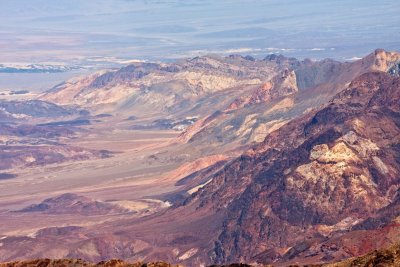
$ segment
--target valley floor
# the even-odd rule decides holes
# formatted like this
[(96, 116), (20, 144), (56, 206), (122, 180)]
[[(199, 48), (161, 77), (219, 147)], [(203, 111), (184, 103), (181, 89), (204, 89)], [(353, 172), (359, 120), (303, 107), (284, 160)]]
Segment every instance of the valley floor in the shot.
[(147, 211), (146, 214), (167, 206), (164, 202), (157, 199), (151, 199), (156, 196), (176, 190), (174, 182), (166, 180), (168, 172), (175, 169), (190, 158), (190, 154), (176, 154), (171, 152), (170, 142), (175, 139), (178, 133), (174, 131), (123, 131), (116, 130), (93, 135), (89, 135), (73, 142), (74, 146), (100, 150), (105, 149), (116, 152), (113, 157), (83, 161), (71, 162), (13, 170), (18, 177), (0, 181), (0, 222), (0, 232), (2, 236), (13, 235), (31, 235), (38, 229), (54, 226), (77, 225), (90, 225), (121, 218), (127, 218), (139, 215), (135, 213), (93, 216), (39, 214), (19, 213), (12, 212), (51, 197), (73, 192), (79, 195), (85, 195), (97, 200), (116, 203), (121, 203), (134, 211)]

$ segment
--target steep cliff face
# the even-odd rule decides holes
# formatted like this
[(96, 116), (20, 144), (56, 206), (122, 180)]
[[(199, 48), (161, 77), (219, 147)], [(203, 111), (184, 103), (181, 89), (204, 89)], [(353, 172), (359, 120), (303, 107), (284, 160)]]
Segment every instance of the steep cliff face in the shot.
[[(393, 203), (399, 193), (400, 153), (399, 146), (400, 120), (400, 79), (391, 77), (384, 73), (368, 73), (356, 79), (328, 105), (319, 111), (293, 121), (270, 135), (263, 143), (231, 163), (189, 201), (186, 205), (195, 205), (201, 208), (227, 209), (227, 216), (224, 220), (223, 229), (209, 255), (212, 261), (221, 262), (229, 262), (241, 260), (272, 261), (279, 258), (289, 260), (312, 246), (306, 242), (308, 239), (321, 242), (338, 232), (351, 230), (353, 226), (373, 216)], [(324, 255), (321, 251), (319, 260), (323, 260)], [(398, 212), (396, 208), (388, 213)]]

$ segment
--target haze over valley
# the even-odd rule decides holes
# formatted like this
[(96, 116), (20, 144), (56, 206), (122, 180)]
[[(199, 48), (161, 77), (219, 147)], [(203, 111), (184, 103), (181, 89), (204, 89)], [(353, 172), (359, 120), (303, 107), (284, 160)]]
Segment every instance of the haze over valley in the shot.
[(242, 263), (246, 266), (300, 266), (312, 264), (325, 266), (398, 266), (400, 237), (400, 100), (399, 6), (396, 2), (348, 1), (133, 1), (30, 1), (1, 1), (0, 72), (0, 254), (0, 266), (96, 266), (164, 266), (209, 266)]

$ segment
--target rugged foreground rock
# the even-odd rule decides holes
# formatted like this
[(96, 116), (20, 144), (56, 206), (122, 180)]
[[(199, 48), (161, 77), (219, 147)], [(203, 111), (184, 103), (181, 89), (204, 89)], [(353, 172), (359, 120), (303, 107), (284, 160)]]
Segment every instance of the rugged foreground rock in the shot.
[[(129, 263), (119, 260), (113, 260), (105, 261), (94, 264), (78, 259), (77, 260), (71, 259), (61, 259), (57, 260), (43, 259), (36, 259), (38, 260), (20, 261), (0, 264), (0, 267), (177, 267), (182, 265), (172, 265), (164, 262), (142, 263), (141, 262), (135, 263)], [(361, 257), (353, 258), (337, 263), (331, 263), (319, 265), (304, 265), (310, 267), (373, 267), (377, 266), (382, 267), (396, 267), (400, 266), (400, 245), (395, 245), (387, 249), (384, 249), (370, 253)], [(228, 265), (212, 265), (209, 267), (252, 267), (252, 265), (244, 264), (232, 264)], [(291, 267), (296, 267), (300, 265), (291, 265)], [(267, 265), (271, 267), (273, 265)]]
[(178, 266), (162, 262), (146, 263), (129, 263), (119, 260), (115, 260), (103, 261), (96, 264), (90, 263), (86, 261), (79, 259), (57, 259), (53, 260), (49, 259), (36, 259), (38, 260), (23, 261), (19, 261), (7, 263), (0, 264), (0, 267), (173, 267)]
[(400, 266), (400, 247), (398, 244), (387, 249), (383, 249), (378, 251), (375, 251), (364, 256), (353, 258), (337, 263), (322, 265), (328, 267), (353, 267), (357, 266), (362, 267), (370, 267), (374, 266), (385, 267), (395, 267)]

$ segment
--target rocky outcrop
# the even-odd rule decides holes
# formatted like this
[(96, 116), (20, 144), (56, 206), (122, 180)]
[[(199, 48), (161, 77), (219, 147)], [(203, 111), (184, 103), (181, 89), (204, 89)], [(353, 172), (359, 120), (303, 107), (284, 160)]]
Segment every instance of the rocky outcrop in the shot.
[(363, 60), (363, 64), (372, 66), (370, 68), (371, 71), (381, 71), (385, 72), (392, 69), (397, 66), (400, 62), (400, 57), (399, 53), (393, 52), (388, 52), (382, 49), (377, 49), (371, 54)]

